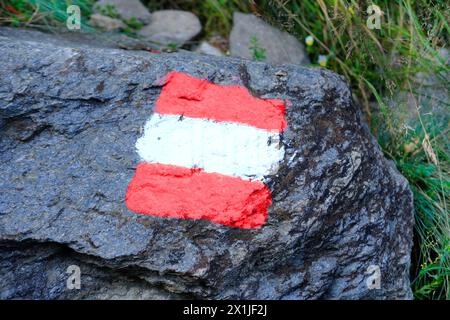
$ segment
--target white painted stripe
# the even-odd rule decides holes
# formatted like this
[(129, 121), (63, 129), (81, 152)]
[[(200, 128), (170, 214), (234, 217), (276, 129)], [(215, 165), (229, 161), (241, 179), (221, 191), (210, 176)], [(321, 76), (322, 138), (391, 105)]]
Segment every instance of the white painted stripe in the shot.
[(208, 172), (213, 172), (245, 178), (262, 179), (266, 175), (273, 174), (278, 170), (279, 162), (283, 159), (284, 149), (279, 141), (280, 137), (279, 133), (241, 124), (226, 122), (216, 122), (211, 120), (183, 117), (176, 115), (163, 115), (155, 113), (146, 123), (143, 136), (138, 139), (136, 144), (137, 152), (145, 162), (168, 164), (180, 166), (201, 168)]

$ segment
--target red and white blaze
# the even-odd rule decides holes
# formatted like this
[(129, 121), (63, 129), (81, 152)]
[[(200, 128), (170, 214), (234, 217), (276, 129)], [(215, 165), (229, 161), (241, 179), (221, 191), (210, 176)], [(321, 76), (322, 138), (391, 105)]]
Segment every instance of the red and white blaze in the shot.
[(168, 75), (166, 83), (156, 103), (155, 112), (145, 124), (144, 133), (136, 142), (136, 149), (142, 160), (136, 169), (136, 173), (128, 187), (126, 198), (127, 207), (135, 212), (157, 216), (196, 219), (205, 219), (228, 226), (243, 228), (257, 228), (264, 224), (271, 201), (271, 191), (264, 183), (265, 177), (276, 173), (284, 155), (284, 149), (280, 141), (280, 133), (286, 128), (285, 109), (282, 100), (259, 99), (252, 96), (245, 88), (238, 86), (221, 86), (177, 72), (173, 72)]

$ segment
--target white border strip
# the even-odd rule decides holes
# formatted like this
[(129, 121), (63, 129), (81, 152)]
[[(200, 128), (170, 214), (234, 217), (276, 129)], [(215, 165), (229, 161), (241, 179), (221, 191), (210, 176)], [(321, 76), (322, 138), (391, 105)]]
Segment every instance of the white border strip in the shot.
[(218, 122), (210, 120), (185, 117), (177, 115), (163, 115), (156, 113), (145, 123), (144, 135), (137, 140), (136, 145), (137, 151), (143, 160), (147, 162), (201, 168), (208, 172), (214, 172), (244, 178), (262, 179), (266, 175), (273, 174), (278, 170), (279, 162), (284, 158), (284, 149), (279, 140), (280, 136), (278, 132), (272, 132), (246, 125), (228, 122)]

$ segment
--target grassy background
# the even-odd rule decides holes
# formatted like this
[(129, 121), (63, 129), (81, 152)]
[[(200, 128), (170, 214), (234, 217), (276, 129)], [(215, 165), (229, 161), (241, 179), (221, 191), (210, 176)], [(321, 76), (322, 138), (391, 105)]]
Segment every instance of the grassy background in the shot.
[[(414, 296), (420, 299), (450, 299), (450, 214), (448, 209), (450, 180), (449, 175), (449, 103), (448, 94), (450, 69), (437, 50), (448, 43), (450, 7), (448, 1), (375, 1), (383, 12), (380, 30), (370, 30), (367, 26), (367, 1), (327, 1), (323, 0), (279, 1), (262, 1), (256, 10), (269, 21), (282, 27), (302, 40), (309, 35), (314, 38), (316, 44), (308, 48), (312, 61), (316, 61), (318, 54), (325, 54), (329, 57), (327, 67), (345, 76), (350, 82), (369, 123), (387, 158), (394, 160), (398, 168), (408, 180), (413, 191), (416, 214), (415, 244), (411, 274)], [(419, 78), (418, 73), (428, 80), (432, 77), (432, 85)], [(435, 98), (435, 88), (446, 96)], [(406, 95), (409, 99), (398, 99)]]
[(92, 12), (92, 7), (96, 0), (5, 0), (0, 2), (0, 24), (10, 25), (16, 27), (25, 27), (44, 26), (50, 29), (60, 26), (65, 26), (65, 22), (67, 18), (66, 8), (70, 5), (76, 5), (80, 6), (82, 27), (91, 31), (94, 31), (87, 24), (87, 19), (83, 19), (89, 17)]
[[(296, 36), (302, 43), (307, 36), (314, 38), (314, 43), (306, 48), (315, 66), (320, 56), (327, 56), (326, 67), (343, 75), (347, 78), (364, 113), (387, 158), (391, 158), (409, 182), (414, 193), (416, 227), (411, 276), (414, 295), (419, 299), (450, 299), (450, 214), (448, 209), (450, 194), (449, 163), (449, 103), (448, 94), (450, 69), (444, 58), (439, 55), (439, 50), (449, 42), (449, 4), (447, 0), (426, 1), (422, 0), (384, 0), (374, 1), (383, 11), (380, 30), (371, 30), (366, 26), (368, 2), (351, 0), (275, 0), (249, 1), (227, 0), (170, 0), (154, 1), (144, 0), (145, 4), (152, 10), (171, 8), (189, 10), (198, 15), (204, 28), (201, 37), (207, 38), (217, 34), (227, 38), (232, 26), (232, 11), (250, 12)], [(69, 4), (80, 4), (83, 18), (90, 16), (93, 0), (56, 1), (32, 0), (8, 0), (0, 2), (0, 24), (19, 26), (45, 25), (49, 28), (63, 24), (66, 18), (65, 8)]]

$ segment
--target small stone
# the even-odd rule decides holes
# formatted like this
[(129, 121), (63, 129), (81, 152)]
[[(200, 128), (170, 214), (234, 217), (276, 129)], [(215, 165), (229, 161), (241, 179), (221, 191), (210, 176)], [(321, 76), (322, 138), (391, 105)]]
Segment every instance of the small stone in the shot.
[(244, 14), (236, 11), (233, 16), (234, 24), (230, 36), (230, 49), (231, 55), (249, 59), (255, 59), (255, 53), (251, 50), (252, 45), (251, 40), (256, 39), (258, 46), (264, 53), (264, 58), (255, 60), (263, 60), (266, 62), (274, 64), (284, 64), (289, 63), (301, 65), (310, 63), (306, 52), (303, 45), (293, 36), (285, 32), (283, 32), (268, 24), (261, 19), (252, 14)]
[(107, 31), (111, 31), (115, 30), (124, 29), (126, 28), (126, 26), (121, 20), (112, 18), (98, 14), (92, 14), (90, 18), (89, 23), (91, 26), (101, 28)]
[[(449, 120), (448, 106), (450, 103), (450, 98), (448, 92), (448, 86), (447, 84), (450, 79), (450, 72), (442, 66), (441, 72), (418, 72), (412, 76), (412, 90), (400, 89), (390, 96), (386, 96), (384, 99), (393, 110), (397, 110), (401, 120), (405, 122), (410, 126), (414, 127), (416, 123), (419, 123), (418, 115), (432, 115), (443, 127)], [(450, 63), (448, 49), (444, 48), (440, 48), (437, 52), (436, 56), (428, 57), (432, 61), (437, 65), (443, 63), (448, 67)], [(445, 78), (447, 81), (443, 81)]]
[(278, 77), (285, 77), (289, 74), (285, 71), (281, 70), (278, 71), (274, 74)]
[(147, 8), (138, 0), (99, 0), (94, 6), (95, 12), (102, 13), (109, 7), (113, 7), (115, 12), (119, 15), (121, 19), (126, 20), (133, 18), (133, 17), (147, 25), (151, 20), (151, 15)]
[(224, 56), (223, 52), (217, 48), (213, 46), (207, 42), (203, 40), (195, 51), (196, 52), (202, 54), (204, 54), (216, 56)]
[(201, 24), (197, 16), (190, 12), (178, 10), (162, 10), (160, 11), (156, 11), (152, 13), (152, 19), (151, 23), (140, 30), (139, 35), (149, 40), (165, 45), (173, 44), (182, 45), (196, 36), (201, 30)]

